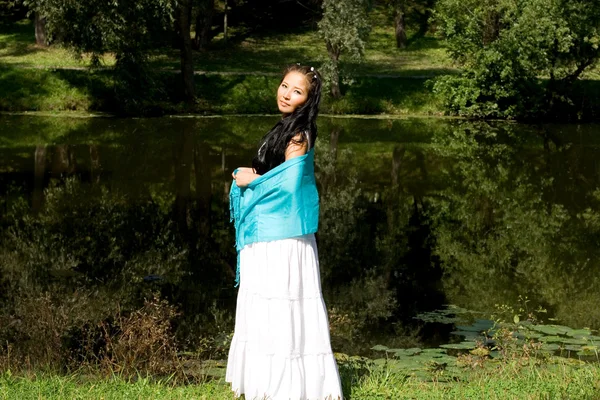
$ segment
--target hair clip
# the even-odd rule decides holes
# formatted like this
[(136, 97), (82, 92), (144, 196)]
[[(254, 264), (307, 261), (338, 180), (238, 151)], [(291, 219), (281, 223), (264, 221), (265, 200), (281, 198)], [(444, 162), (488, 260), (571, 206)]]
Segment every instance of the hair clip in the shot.
[(314, 67), (310, 67), (310, 71), (314, 71)]
[(299, 66), (302, 64), (298, 62), (295, 64)]

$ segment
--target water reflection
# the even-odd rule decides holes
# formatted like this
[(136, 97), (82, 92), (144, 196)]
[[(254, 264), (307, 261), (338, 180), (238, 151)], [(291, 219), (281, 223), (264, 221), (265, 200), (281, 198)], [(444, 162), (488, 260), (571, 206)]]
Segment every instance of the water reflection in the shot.
[[(497, 303), (519, 306), (519, 296), (529, 296), (531, 307), (543, 306), (564, 324), (600, 328), (599, 246), (600, 242), (599, 138), (596, 125), (529, 126), (426, 119), (380, 120), (321, 118), (317, 154), (317, 171), (322, 205), (321, 227), (318, 236), (324, 291), (330, 311), (334, 347), (343, 349), (351, 339), (366, 344), (374, 334), (401, 335), (398, 326), (418, 328), (413, 315), (448, 303), (492, 313)], [(0, 296), (5, 315), (18, 313), (21, 293), (53, 293), (57, 302), (87, 292), (87, 310), (97, 318), (109, 318), (112, 308), (101, 299), (98, 292), (124, 307), (131, 307), (156, 290), (182, 308), (177, 330), (181, 341), (191, 343), (200, 335), (230, 328), (235, 292), (233, 281), (235, 256), (227, 202), (231, 170), (250, 163), (258, 139), (275, 121), (274, 117), (134, 120), (1, 117), (0, 122), (0, 192), (3, 209), (0, 278), (6, 288)], [(421, 331), (423, 341), (440, 333)]]

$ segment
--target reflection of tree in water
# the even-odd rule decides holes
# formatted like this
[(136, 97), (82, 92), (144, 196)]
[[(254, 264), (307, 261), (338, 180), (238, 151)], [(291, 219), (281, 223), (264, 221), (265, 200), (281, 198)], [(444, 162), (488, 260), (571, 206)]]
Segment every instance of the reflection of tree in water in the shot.
[[(594, 149), (553, 134), (543, 144), (543, 137), (479, 124), (464, 124), (436, 134), (431, 144), (418, 135), (388, 137), (386, 124), (377, 125), (376, 141), (361, 134), (370, 130), (363, 120), (357, 126), (332, 120), (320, 132), (316, 153), (317, 177), (321, 198), (321, 223), (318, 235), (323, 288), (333, 320), (332, 336), (338, 349), (347, 349), (347, 338), (354, 349), (370, 345), (365, 337), (393, 333), (395, 326), (410, 326), (415, 312), (437, 308), (444, 302), (490, 311), (496, 303), (513, 303), (519, 294), (527, 295), (573, 326), (600, 318), (581, 310), (598, 310), (596, 267), (600, 233), (599, 198), (590, 195), (599, 183)], [(136, 304), (151, 291), (159, 291), (184, 312), (177, 322), (177, 337), (192, 344), (203, 332), (228, 331), (234, 304), (233, 271), (235, 255), (227, 201), (231, 169), (249, 163), (256, 146), (252, 145), (273, 122), (267, 119), (250, 132), (247, 120), (140, 120), (114, 131), (95, 133), (108, 139), (98, 144), (41, 145), (30, 149), (28, 159), (11, 157), (33, 169), (33, 213), (22, 210), (4, 218), (2, 261), (1, 283), (17, 271), (26, 278), (10, 280), (0, 296), (4, 308), (21, 281), (21, 293), (35, 294), (50, 289), (58, 299), (71, 299), (74, 287), (81, 293), (99, 293), (126, 308)], [(97, 298), (89, 303), (97, 318), (111, 314)]]
[[(392, 149), (391, 184), (382, 197), (386, 206), (387, 232), (381, 235), (379, 247), (384, 256), (384, 275), (388, 281), (388, 287), (393, 288), (398, 306), (395, 311), (395, 316), (407, 322), (419, 311), (436, 309), (442, 306), (445, 298), (440, 286), (441, 272), (438, 261), (432, 253), (432, 247), (435, 243), (431, 233), (430, 222), (426, 213), (427, 205), (422, 198), (427, 194), (429, 183), (429, 176), (422, 147), (400, 144)], [(437, 332), (421, 332), (430, 339)], [(416, 188), (414, 182), (419, 182)]]
[[(380, 196), (367, 196), (361, 189), (357, 178), (359, 170), (369, 169), (361, 154), (346, 149), (338, 150), (338, 142), (344, 132), (340, 127), (332, 125), (329, 144), (318, 144), (317, 179), (320, 186), (321, 208), (321, 219), (318, 237), (324, 291), (329, 306), (335, 310), (347, 312), (357, 326), (357, 331), (363, 328), (381, 335), (395, 334), (395, 328), (413, 324), (413, 317), (418, 311), (435, 309), (443, 304), (443, 294), (439, 291), (440, 269), (431, 253), (431, 237), (421, 192), (414, 189), (414, 180), (428, 180), (424, 155), (418, 147), (399, 145), (383, 156), (388, 160), (388, 172), (391, 182)], [(336, 327), (334, 322), (333, 337), (336, 344)], [(360, 337), (364, 341), (364, 330)]]
[(471, 124), (458, 127), (434, 139), (434, 150), (446, 164), (443, 173), (445, 184), (437, 194), (426, 199), (430, 206), (428, 214), (433, 224), (436, 245), (435, 250), (444, 267), (444, 289), (451, 302), (479, 310), (493, 310), (495, 304), (516, 304), (519, 295), (528, 296), (534, 304), (548, 307), (551, 315), (575, 326), (600, 325), (600, 316), (591, 309), (585, 317), (573, 310), (581, 309), (581, 302), (598, 305), (597, 245), (592, 247), (582, 232), (586, 232), (585, 223), (572, 203), (566, 201), (569, 188), (557, 187), (555, 182), (561, 171), (574, 167), (569, 149), (554, 145), (550, 146), (526, 135), (514, 133), (509, 125), (497, 128), (483, 124)]

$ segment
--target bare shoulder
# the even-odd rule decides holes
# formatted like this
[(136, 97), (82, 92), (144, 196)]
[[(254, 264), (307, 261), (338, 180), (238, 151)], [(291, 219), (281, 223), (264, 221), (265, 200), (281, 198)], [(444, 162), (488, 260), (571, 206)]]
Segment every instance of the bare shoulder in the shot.
[(285, 158), (286, 160), (306, 154), (308, 150), (308, 141), (306, 137), (303, 133), (299, 133), (293, 137), (290, 141), (286, 149), (285, 154)]

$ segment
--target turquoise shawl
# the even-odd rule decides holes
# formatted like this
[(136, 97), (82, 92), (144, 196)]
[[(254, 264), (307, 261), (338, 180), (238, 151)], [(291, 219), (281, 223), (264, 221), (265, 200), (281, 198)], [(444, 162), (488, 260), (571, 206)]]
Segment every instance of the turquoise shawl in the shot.
[(257, 242), (272, 241), (299, 236), (316, 232), (318, 227), (319, 207), (319, 200), (314, 173), (314, 148), (304, 155), (290, 159), (252, 181), (247, 187), (238, 187), (234, 179), (230, 192), (230, 221), (234, 222), (236, 234), (237, 265), (236, 272), (236, 287), (240, 283), (240, 251), (247, 245)]

